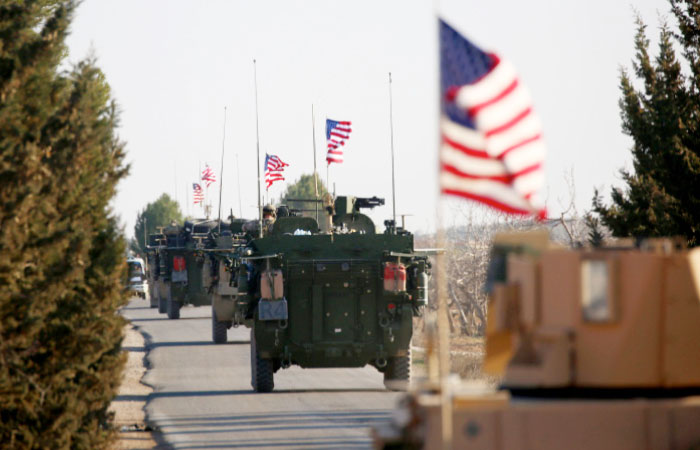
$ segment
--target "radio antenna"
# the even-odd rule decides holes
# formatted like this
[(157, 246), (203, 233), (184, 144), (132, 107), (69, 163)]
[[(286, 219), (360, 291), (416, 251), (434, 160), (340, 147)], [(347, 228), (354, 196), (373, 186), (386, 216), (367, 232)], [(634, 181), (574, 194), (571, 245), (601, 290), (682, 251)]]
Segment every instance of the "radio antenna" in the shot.
[(256, 60), (253, 58), (254, 68), (255, 96), (256, 114), (256, 143), (257, 157), (256, 161), (257, 169), (257, 181), (258, 203), (259, 227), (259, 232), (258, 237), (262, 239), (263, 229), (262, 231), (263, 219), (262, 215), (261, 194), (260, 157), (259, 134), (258, 104), (257, 85), (257, 79)]
[(394, 152), (393, 122), (393, 111), (392, 92), (391, 85), (392, 83), (391, 72), (389, 72), (389, 89), (390, 111), (390, 124), (391, 146), (391, 156), (392, 178), (392, 202), (393, 216), (394, 226), (396, 226), (396, 212), (395, 189), (395, 175)]
[(225, 105), (224, 110), (224, 121), (223, 130), (222, 151), (221, 155), (220, 178), (219, 200), (218, 211), (218, 231), (220, 235), (221, 229), (221, 205), (222, 197), (223, 175), (224, 159), (225, 141), (226, 119), (226, 113), (227, 109)]

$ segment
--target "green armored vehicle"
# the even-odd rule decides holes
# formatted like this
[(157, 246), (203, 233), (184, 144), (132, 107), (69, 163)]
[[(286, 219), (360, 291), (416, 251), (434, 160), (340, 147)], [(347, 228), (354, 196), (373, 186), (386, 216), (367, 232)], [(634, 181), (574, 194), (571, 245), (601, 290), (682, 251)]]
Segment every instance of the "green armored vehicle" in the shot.
[(390, 388), (404, 386), (410, 378), (411, 363), (410, 350), (413, 317), (420, 314), (427, 301), (427, 286), (430, 268), (427, 256), (414, 251), (413, 235), (387, 220), (385, 232), (377, 233), (373, 221), (359, 210), (384, 204), (384, 199), (372, 198), (338, 197), (333, 204), (326, 207), (321, 231), (315, 218), (293, 216), (279, 217), (267, 226), (263, 236), (253, 239), (242, 252), (234, 283), (238, 291), (237, 312), (243, 323), (251, 327), (251, 357), (252, 387), (259, 392), (268, 392), (274, 389), (274, 373), (293, 364), (306, 368), (339, 367), (362, 367), (370, 363), (384, 374), (385, 385)]
[(213, 229), (218, 228), (218, 221), (205, 220), (198, 222), (185, 222), (183, 226), (171, 226), (164, 229), (162, 233), (152, 236), (150, 241), (159, 245), (152, 246), (158, 262), (158, 275), (160, 282), (157, 289), (159, 312), (164, 313), (171, 319), (178, 319), (180, 315), (180, 307), (189, 304), (196, 306), (211, 305), (211, 298), (209, 292), (212, 283), (211, 270), (205, 268), (206, 257), (204, 251), (207, 242)]
[(209, 274), (210, 284), (208, 288), (211, 297), (212, 311), (212, 341), (219, 344), (227, 342), (227, 330), (233, 326), (237, 326), (243, 321), (235, 313), (235, 306), (238, 290), (232, 279), (231, 273), (235, 273), (240, 265), (240, 250), (244, 248), (249, 240), (242, 231), (242, 227), (247, 220), (241, 219), (233, 219), (231, 223), (211, 234), (205, 244), (206, 249), (202, 252), (206, 255), (204, 266), (204, 271)]

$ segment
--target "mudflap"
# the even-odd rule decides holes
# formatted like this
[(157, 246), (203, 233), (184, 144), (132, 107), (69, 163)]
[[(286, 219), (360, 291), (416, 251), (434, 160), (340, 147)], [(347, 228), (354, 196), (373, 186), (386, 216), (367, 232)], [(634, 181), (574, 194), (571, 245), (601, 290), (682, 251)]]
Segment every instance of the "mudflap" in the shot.
[(288, 307), (287, 300), (284, 298), (279, 300), (269, 300), (261, 299), (258, 304), (258, 316), (259, 320), (263, 321), (284, 320), (288, 320)]

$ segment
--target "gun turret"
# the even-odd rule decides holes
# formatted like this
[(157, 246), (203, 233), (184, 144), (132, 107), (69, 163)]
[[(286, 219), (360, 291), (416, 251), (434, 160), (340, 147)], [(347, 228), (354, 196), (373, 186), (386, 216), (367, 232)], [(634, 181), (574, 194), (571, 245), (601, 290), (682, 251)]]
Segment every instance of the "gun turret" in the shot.
[(374, 196), (370, 198), (356, 198), (354, 204), (354, 209), (359, 212), (359, 209), (364, 208), (373, 208), (377, 206), (383, 206), (385, 203), (385, 199)]

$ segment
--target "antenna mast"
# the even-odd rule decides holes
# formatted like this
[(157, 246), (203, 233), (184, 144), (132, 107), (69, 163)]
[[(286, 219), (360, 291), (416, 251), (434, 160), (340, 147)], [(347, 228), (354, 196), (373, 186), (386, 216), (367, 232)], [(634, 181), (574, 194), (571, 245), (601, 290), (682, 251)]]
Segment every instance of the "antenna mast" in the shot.
[(240, 171), (238, 153), (236, 153), (236, 160), (237, 180), (238, 189), (239, 205), (239, 217), (241, 218), (243, 217), (242, 210), (241, 192), (240, 187)]
[(315, 202), (316, 216), (316, 221), (319, 222), (319, 214), (318, 205), (319, 195), (317, 174), (316, 159), (316, 150), (315, 133), (315, 129), (314, 108), (312, 103), (312, 130), (313, 150), (314, 172), (315, 193), (315, 197), (317, 201)]
[(390, 127), (391, 141), (392, 181), (392, 203), (393, 215), (394, 227), (396, 224), (396, 212), (395, 189), (395, 179), (394, 156), (394, 149), (393, 126), (393, 111), (392, 92), (391, 85), (392, 83), (391, 72), (389, 72), (389, 88), (390, 110)]
[(255, 96), (256, 114), (256, 143), (257, 157), (256, 161), (257, 169), (257, 181), (258, 203), (259, 225), (259, 238), (262, 238), (262, 217), (261, 194), (261, 189), (260, 162), (259, 129), (258, 108), (257, 79), (256, 60), (253, 58), (254, 68)]
[(223, 130), (222, 151), (221, 155), (220, 178), (219, 200), (218, 211), (218, 232), (221, 233), (221, 204), (222, 196), (223, 174), (224, 155), (225, 143), (225, 139), (226, 113), (227, 109), (225, 105), (224, 110), (224, 121)]

